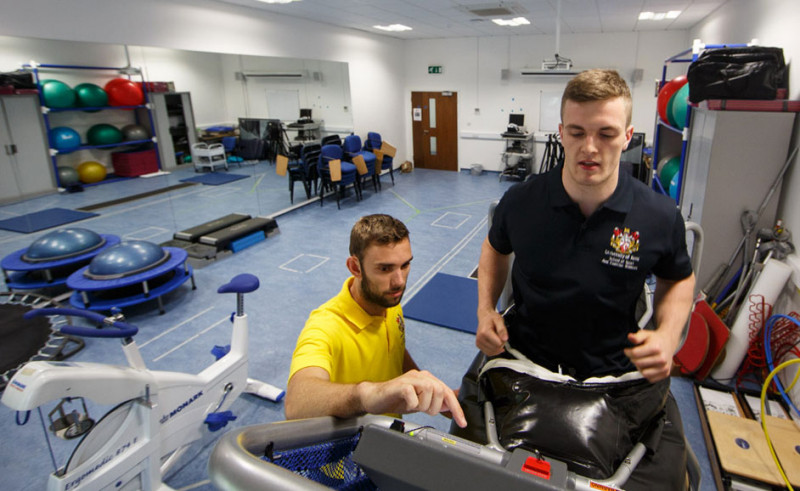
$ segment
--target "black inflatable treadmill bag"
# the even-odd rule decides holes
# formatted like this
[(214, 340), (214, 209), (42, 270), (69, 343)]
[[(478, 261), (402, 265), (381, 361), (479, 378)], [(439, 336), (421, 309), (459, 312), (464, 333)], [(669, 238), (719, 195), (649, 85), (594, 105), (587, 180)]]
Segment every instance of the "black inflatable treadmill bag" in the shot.
[(649, 435), (653, 423), (663, 418), (663, 411), (669, 390), (669, 381), (665, 380), (652, 384), (644, 379), (608, 384), (589, 384), (578, 382), (552, 382), (521, 374), (506, 368), (495, 368), (483, 374), (487, 399), (494, 401), (495, 419), (501, 445), (510, 450), (519, 446), (531, 451), (538, 450), (567, 463), (570, 470), (584, 476), (599, 479), (610, 477), (636, 443), (643, 439), (657, 441), (661, 435)]
[(769, 100), (776, 99), (778, 89), (787, 87), (787, 68), (785, 64), (782, 48), (773, 47), (749, 46), (748, 47), (722, 48), (705, 50), (689, 67), (687, 75), (689, 87), (689, 99), (693, 104), (708, 99), (748, 99)]

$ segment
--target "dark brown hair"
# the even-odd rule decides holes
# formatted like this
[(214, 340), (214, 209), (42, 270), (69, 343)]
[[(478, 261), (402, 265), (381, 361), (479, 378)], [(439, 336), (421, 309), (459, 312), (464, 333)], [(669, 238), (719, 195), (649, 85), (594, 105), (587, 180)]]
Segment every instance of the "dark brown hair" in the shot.
[(364, 251), (371, 245), (375, 244), (382, 245), (393, 244), (401, 241), (409, 237), (409, 232), (405, 225), (399, 220), (385, 214), (375, 214), (361, 217), (351, 229), (349, 251), (351, 255), (357, 257), (359, 261), (363, 260)]

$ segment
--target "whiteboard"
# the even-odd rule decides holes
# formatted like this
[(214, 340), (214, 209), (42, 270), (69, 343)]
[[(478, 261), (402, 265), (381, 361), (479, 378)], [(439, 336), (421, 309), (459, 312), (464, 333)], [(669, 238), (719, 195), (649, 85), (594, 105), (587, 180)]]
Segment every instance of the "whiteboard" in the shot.
[(282, 121), (294, 121), (298, 119), (300, 111), (299, 100), (299, 90), (266, 90), (268, 117), (271, 119), (279, 119)]
[(538, 130), (541, 132), (553, 133), (558, 131), (558, 125), (561, 121), (560, 113), (561, 99), (564, 90), (541, 90), (540, 95), (539, 126)]

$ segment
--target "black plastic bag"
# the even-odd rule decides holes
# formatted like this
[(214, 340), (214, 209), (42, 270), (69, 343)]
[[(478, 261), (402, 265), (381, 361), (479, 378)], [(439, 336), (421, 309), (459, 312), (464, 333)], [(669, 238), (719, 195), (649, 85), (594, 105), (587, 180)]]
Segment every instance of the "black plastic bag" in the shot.
[(37, 88), (36, 83), (34, 82), (32, 73), (21, 70), (13, 72), (0, 73), (0, 86), (11, 86), (17, 89), (33, 89)]
[(689, 99), (693, 104), (708, 99), (750, 99), (769, 100), (776, 99), (778, 88), (787, 88), (787, 68), (785, 64), (782, 48), (753, 46), (751, 47), (725, 48), (705, 50), (689, 67), (687, 75), (689, 86)]

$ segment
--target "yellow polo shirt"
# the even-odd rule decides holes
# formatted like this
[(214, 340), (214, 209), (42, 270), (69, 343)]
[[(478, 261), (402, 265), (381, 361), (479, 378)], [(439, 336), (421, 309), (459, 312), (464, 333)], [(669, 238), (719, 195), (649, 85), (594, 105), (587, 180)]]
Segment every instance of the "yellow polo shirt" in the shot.
[(338, 294), (311, 313), (298, 339), (291, 363), (289, 379), (300, 369), (313, 366), (321, 368), (329, 372), (331, 382), (352, 384), (364, 381), (382, 382), (402, 375), (405, 346), (405, 329), (401, 305), (387, 309), (384, 316), (372, 316), (363, 310), (351, 296), (349, 289), (354, 277), (349, 277)]

